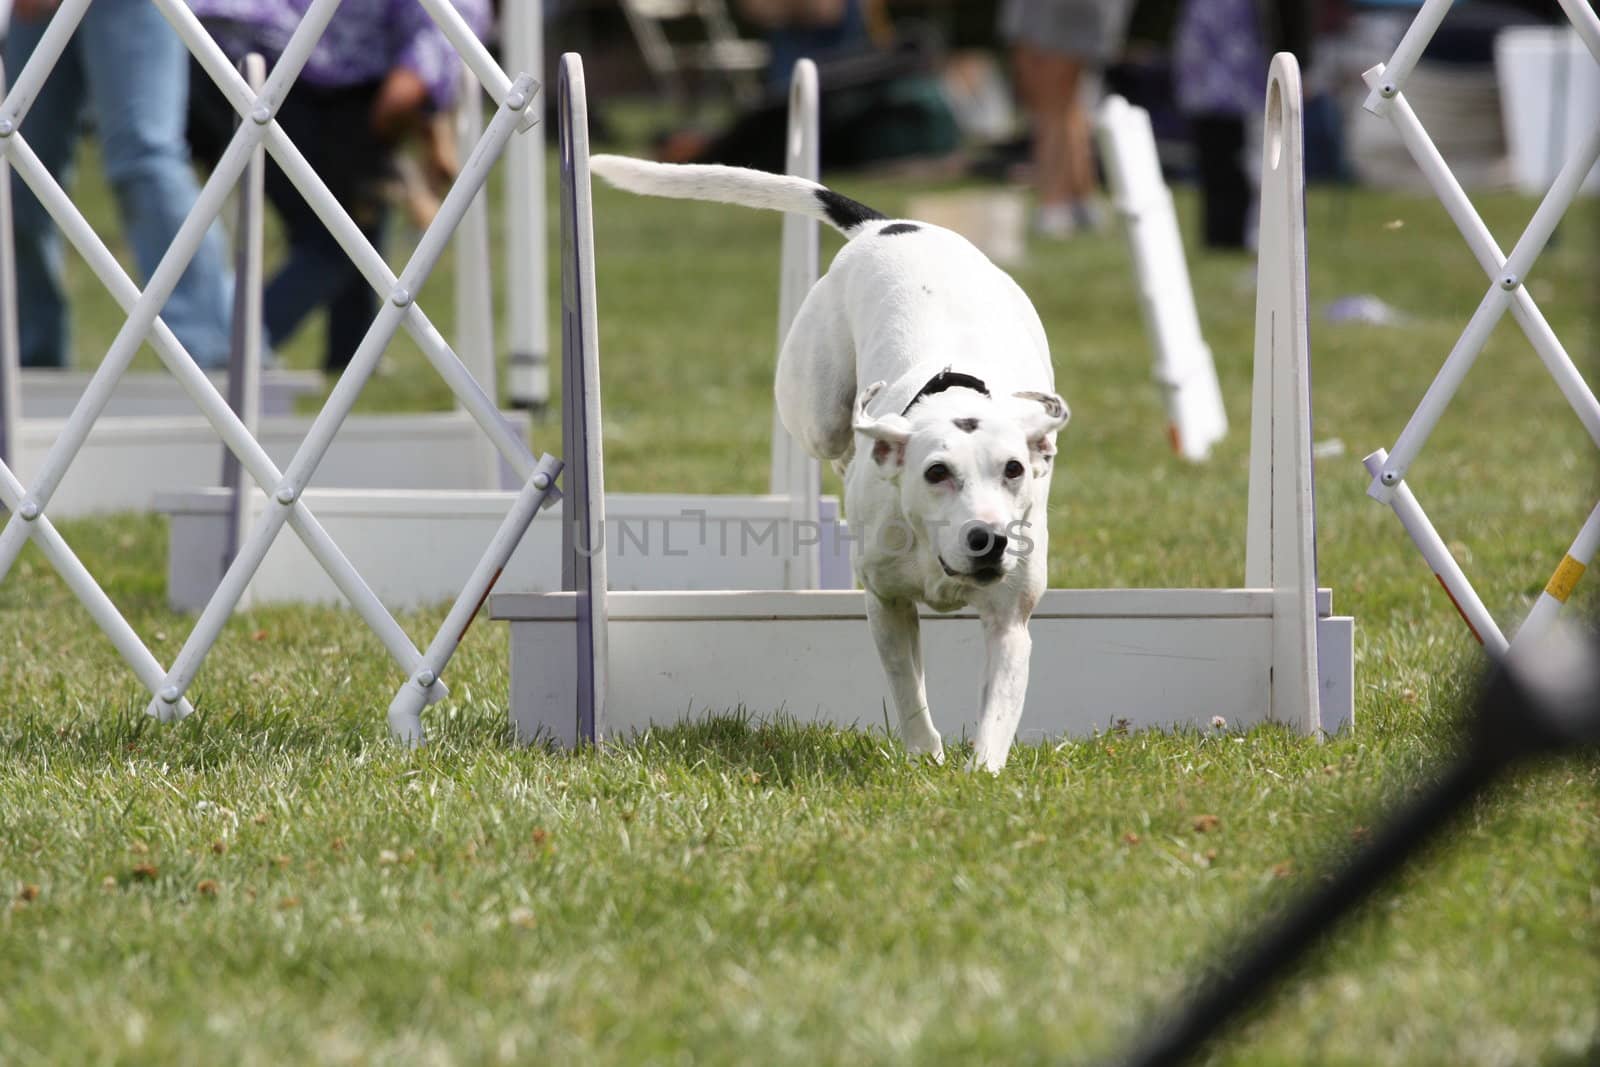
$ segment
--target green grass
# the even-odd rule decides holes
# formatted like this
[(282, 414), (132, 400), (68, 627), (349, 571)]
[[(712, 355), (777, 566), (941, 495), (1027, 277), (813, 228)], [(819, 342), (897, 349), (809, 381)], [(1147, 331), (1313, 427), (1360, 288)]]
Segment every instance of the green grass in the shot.
[[(1378, 292), (1412, 319), (1388, 329), (1313, 323), (1316, 433), (1348, 447), (1317, 465), (1321, 577), (1357, 621), (1357, 731), (1321, 744), (1278, 731), (1118, 734), (1019, 749), (1000, 778), (906, 763), (888, 738), (773, 723), (769, 705), (570, 756), (507, 745), (505, 634), (480, 622), (449, 671), (454, 697), (428, 714), (435, 744), (414, 754), (386, 742), (382, 711), (399, 680), (375, 642), (347, 612), (285, 608), (248, 612), (231, 623), (193, 690), (200, 713), (173, 728), (148, 723), (128, 673), (31, 547), (8, 578), (0, 610), (0, 1062), (532, 1061), (602, 1063), (1094, 1062), (1119, 1048), (1241, 929), (1283, 902), (1452, 753), (1480, 656), (1388, 510), (1367, 499), (1360, 455), (1392, 441), (1486, 285), (1438, 207), (1424, 200), (1317, 189), (1309, 202), (1313, 305), (1350, 292)], [(1574, 1064), (1592, 1061), (1600, 1018), (1600, 766), (1572, 758), (1520, 776), (1477, 805), (1440, 849), (1379, 898), (1273, 1005), (1216, 1051), (1224, 1064)], [(1195, 291), (1235, 428), (1209, 465), (1190, 468), (1169, 456), (1123, 244), (1111, 234), (1043, 248), (1018, 276), (1043, 314), (1074, 420), (1064, 436), (1052, 512), (1052, 582), (1059, 585), (1234, 585), (1242, 578), (1253, 294), (1247, 259), (1191, 252)], [(719, 207), (645, 202), (597, 191), (608, 473), (612, 488), (752, 492), (765, 482), (776, 285), (776, 219)], [(1494, 612), (1509, 622), (1529, 605), (1594, 501), (1592, 448), (1512, 323), (1498, 331), (1413, 473), (1413, 485)], [(164, 608), (165, 529), (157, 520), (63, 523), (64, 534), (165, 661), (191, 625)], [(1593, 345), (1592, 205), (1571, 220), (1530, 285), (1575, 354)], [(446, 394), (410, 344), (398, 342), (364, 403), (376, 409), (444, 407)], [(80, 352), (103, 350), (119, 323), (78, 269)], [(1511, 196), (1481, 200), (1501, 244), (1510, 246), (1533, 205)], [(912, 192), (905, 184), (845, 179), (842, 190), (892, 212)], [(441, 272), (422, 300), (449, 333), (448, 277)], [(402, 619), (414, 636), (432, 633), (436, 610)], [(287, 350), (292, 364), (315, 363), (315, 336)], [(86, 181), (80, 195), (106, 221), (105, 194)], [(554, 448), (558, 427), (544, 420), (534, 443)]]

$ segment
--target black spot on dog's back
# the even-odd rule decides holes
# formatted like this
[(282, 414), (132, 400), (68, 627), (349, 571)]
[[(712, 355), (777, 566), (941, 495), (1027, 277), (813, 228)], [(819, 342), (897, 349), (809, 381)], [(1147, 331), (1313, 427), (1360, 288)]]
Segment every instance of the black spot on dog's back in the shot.
[(819, 188), (815, 193), (829, 219), (835, 226), (847, 231), (856, 229), (866, 222), (887, 218), (883, 214), (869, 207), (826, 188)]
[(953, 421), (954, 425), (959, 429), (967, 433), (975, 433), (979, 427), (980, 423), (978, 418), (958, 418)]
[(877, 231), (877, 236), (891, 236), (918, 232), (921, 227), (913, 223), (899, 222), (883, 227)]

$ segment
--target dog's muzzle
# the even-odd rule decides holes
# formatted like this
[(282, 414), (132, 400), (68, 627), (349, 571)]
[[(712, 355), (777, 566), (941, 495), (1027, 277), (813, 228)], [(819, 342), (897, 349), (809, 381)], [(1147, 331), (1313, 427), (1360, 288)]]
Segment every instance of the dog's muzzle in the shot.
[(972, 580), (982, 584), (989, 584), (1001, 578), (1004, 572), (1002, 563), (1008, 542), (1004, 534), (980, 523), (971, 523), (963, 530), (962, 541), (969, 569), (964, 571), (955, 570), (940, 556), (939, 561), (947, 576)]

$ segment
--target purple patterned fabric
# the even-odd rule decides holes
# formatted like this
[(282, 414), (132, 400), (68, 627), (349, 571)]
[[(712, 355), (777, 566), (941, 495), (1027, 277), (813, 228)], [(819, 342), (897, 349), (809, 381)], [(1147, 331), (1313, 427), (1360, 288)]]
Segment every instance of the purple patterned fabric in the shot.
[[(460, 65), (452, 46), (417, 0), (342, 0), (300, 77), (307, 84), (333, 88), (378, 81), (393, 67), (401, 66), (416, 72), (427, 86), (434, 107), (448, 108), (456, 96)], [(190, 0), (191, 6), (231, 58), (237, 59), (250, 50), (260, 50), (274, 58), (282, 51), (312, 0)], [(481, 38), (490, 23), (489, 0), (449, 0)]]
[(1267, 63), (1255, 0), (1185, 0), (1174, 35), (1175, 92), (1180, 109), (1187, 114), (1225, 114), (1247, 116), (1260, 110), (1266, 89)]

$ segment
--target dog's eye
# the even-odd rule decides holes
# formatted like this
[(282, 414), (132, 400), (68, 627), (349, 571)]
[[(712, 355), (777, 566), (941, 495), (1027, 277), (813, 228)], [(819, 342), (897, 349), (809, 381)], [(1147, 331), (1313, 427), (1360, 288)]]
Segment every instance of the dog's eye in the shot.
[(1013, 479), (1020, 478), (1024, 472), (1024, 465), (1019, 461), (1014, 459), (1006, 463), (1004, 470), (1004, 474), (1007, 479)]
[(929, 466), (924, 473), (925, 481), (931, 484), (937, 484), (947, 480), (952, 476), (948, 467), (941, 463), (936, 463)]

